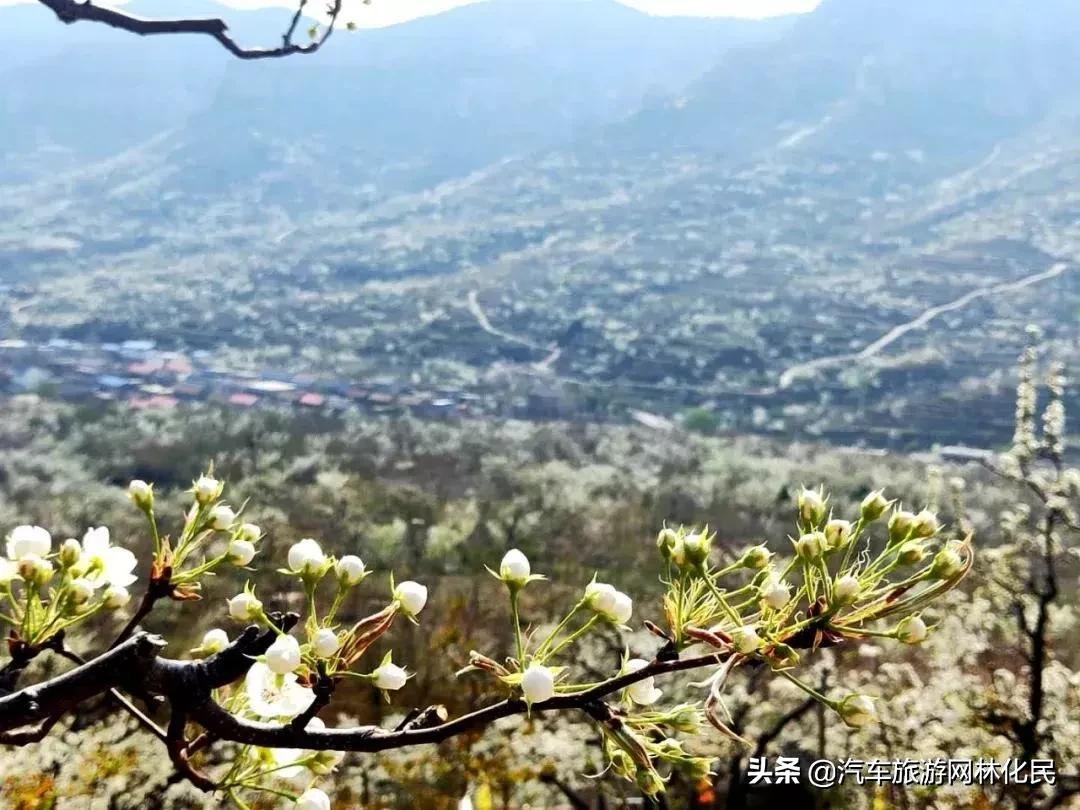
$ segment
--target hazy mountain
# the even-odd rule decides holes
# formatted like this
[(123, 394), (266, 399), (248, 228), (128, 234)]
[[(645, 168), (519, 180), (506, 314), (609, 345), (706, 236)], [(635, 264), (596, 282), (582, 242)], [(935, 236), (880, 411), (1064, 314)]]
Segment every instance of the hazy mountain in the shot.
[(717, 66), (679, 98), (654, 105), (618, 131), (613, 140), (638, 146), (660, 143), (709, 150), (740, 159), (792, 151), (828, 156), (850, 157), (884, 151), (911, 151), (931, 160), (964, 162), (1054, 113), (1076, 109), (1080, 63), (1073, 52), (1080, 30), (1080, 5), (1070, 0), (1049, 0), (1035, 4), (1019, 0), (948, 0), (826, 0), (816, 11), (801, 18), (778, 42), (728, 52)]
[[(182, 162), (187, 183), (214, 185), (233, 177), (245, 179), (285, 161), (314, 172), (328, 164), (354, 182), (378, 179), (399, 163), (398, 177), (420, 184), (553, 143), (630, 115), (651, 94), (662, 97), (681, 89), (712, 66), (726, 47), (776, 36), (788, 23), (652, 18), (609, 0), (495, 0), (385, 29), (338, 33), (325, 50), (311, 57), (252, 63), (236, 62), (214, 43), (195, 37), (165, 37), (147, 40), (85, 23), (63, 27), (44, 7), (0, 8), (0, 25), (17, 47), (0, 57), (0, 126), (7, 134), (1, 147), (12, 158), (49, 148), (48, 161), (115, 154), (165, 129), (177, 131), (168, 159)], [(133, 13), (166, 17), (171, 11), (224, 16), (242, 42), (273, 44), (288, 21), (288, 10), (240, 12), (207, 4), (147, 2), (130, 4)], [(8, 165), (7, 176), (18, 176), (26, 166)]]

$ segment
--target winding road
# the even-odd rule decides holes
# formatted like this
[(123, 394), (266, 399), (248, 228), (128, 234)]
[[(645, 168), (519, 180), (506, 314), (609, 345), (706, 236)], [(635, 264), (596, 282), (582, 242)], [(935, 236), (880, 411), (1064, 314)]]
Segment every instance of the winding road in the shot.
[(779, 385), (781, 389), (789, 386), (797, 379), (809, 376), (821, 369), (847, 362), (859, 362), (872, 357), (910, 331), (923, 327), (941, 314), (958, 309), (977, 299), (1021, 289), (1061, 275), (1076, 266), (1060, 261), (1044, 271), (1017, 280), (975, 289), (948, 303), (929, 308), (914, 319), (893, 328), (857, 352), (819, 358), (792, 366), (779, 376)]

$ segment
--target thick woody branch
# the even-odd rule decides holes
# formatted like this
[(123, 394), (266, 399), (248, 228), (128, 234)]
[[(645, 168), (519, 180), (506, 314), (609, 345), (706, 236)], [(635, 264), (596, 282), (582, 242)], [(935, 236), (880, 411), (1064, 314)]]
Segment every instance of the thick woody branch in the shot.
[(125, 685), (129, 677), (146, 671), (166, 642), (158, 636), (139, 634), (89, 662), (42, 683), (26, 688), (0, 699), (0, 731), (9, 731), (60, 715), (90, 698), (108, 691), (112, 687)]
[(684, 659), (656, 661), (636, 672), (622, 674), (581, 692), (556, 696), (546, 701), (528, 706), (523, 700), (515, 698), (507, 699), (451, 720), (426, 728), (405, 727), (399, 730), (389, 730), (374, 726), (316, 730), (298, 729), (290, 724), (272, 724), (247, 720), (234, 716), (209, 699), (190, 708), (190, 718), (219, 739), (272, 748), (295, 748), (360, 752), (375, 752), (418, 745), (437, 743), (504, 718), (517, 715), (565, 710), (595, 712), (598, 701), (646, 678), (718, 664), (726, 658), (727, 653), (719, 652)]
[(62, 23), (71, 24), (80, 21), (91, 21), (141, 36), (172, 35), (203, 35), (215, 40), (235, 57), (246, 60), (256, 60), (314, 53), (330, 38), (341, 9), (341, 0), (334, 0), (328, 8), (329, 22), (320, 35), (305, 45), (294, 44), (292, 38), (307, 0), (302, 0), (282, 38), (282, 45), (272, 48), (246, 48), (239, 45), (232, 37), (224, 20), (216, 18), (199, 18), (147, 19), (95, 4), (89, 0), (38, 0), (53, 11)]

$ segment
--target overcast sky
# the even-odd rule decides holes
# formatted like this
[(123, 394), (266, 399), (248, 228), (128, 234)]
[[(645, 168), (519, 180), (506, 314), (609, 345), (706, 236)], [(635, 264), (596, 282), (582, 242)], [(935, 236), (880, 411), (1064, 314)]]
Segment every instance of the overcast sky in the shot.
[[(619, 0), (628, 5), (651, 14), (694, 16), (732, 16), (757, 18), (787, 13), (805, 12), (814, 8), (820, 0)], [(346, 0), (343, 19), (354, 20), (359, 26), (383, 26), (446, 10), (467, 3), (472, 0), (372, 0), (371, 5), (365, 6), (358, 0)], [(295, 7), (295, 0), (220, 0), (226, 4), (239, 8), (254, 8), (272, 6)], [(30, 2), (34, 0), (0, 0), (0, 5)]]

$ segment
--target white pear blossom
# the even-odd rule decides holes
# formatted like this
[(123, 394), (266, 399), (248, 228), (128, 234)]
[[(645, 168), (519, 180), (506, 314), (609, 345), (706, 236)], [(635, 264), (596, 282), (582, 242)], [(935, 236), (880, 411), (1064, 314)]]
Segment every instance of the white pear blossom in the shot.
[(357, 584), (366, 576), (366, 567), (361, 558), (355, 555), (345, 555), (338, 560), (335, 567), (335, 571), (340, 581), (346, 586), (352, 586)]
[(134, 503), (141, 508), (146, 509), (152, 505), (153, 499), (153, 493), (152, 486), (143, 480), (135, 479), (130, 482), (128, 488), (128, 493)]
[(340, 642), (337, 633), (333, 630), (329, 628), (320, 628), (314, 635), (312, 639), (312, 648), (317, 656), (324, 658), (328, 658), (336, 653), (340, 646)]
[(531, 574), (531, 566), (526, 556), (519, 549), (510, 549), (502, 559), (499, 571), (501, 579), (509, 585), (519, 587), (526, 584)]
[(51, 550), (52, 539), (48, 531), (39, 526), (21, 525), (14, 528), (7, 539), (6, 548), (7, 557), (16, 562), (30, 555), (44, 558)]
[(315, 698), (314, 691), (298, 685), (296, 673), (276, 674), (265, 664), (257, 661), (249, 669), (245, 679), (245, 691), (250, 709), (258, 716), (264, 718), (293, 718), (307, 709)]
[(372, 681), (377, 688), (387, 691), (395, 691), (401, 689), (405, 684), (409, 674), (402, 668), (390, 662), (385, 662), (372, 672)]
[(897, 626), (897, 638), (901, 641), (908, 644), (916, 644), (920, 643), (926, 639), (929, 630), (921, 617), (916, 615), (906, 617), (899, 622)]
[(272, 672), (283, 675), (294, 671), (301, 665), (301, 653), (299, 643), (293, 636), (283, 635), (277, 637), (267, 650), (265, 654), (266, 664)]
[(287, 557), (289, 569), (298, 574), (314, 574), (321, 570), (326, 560), (325, 554), (316, 540), (309, 538), (305, 538), (290, 547)]
[[(295, 780), (306, 775), (307, 769), (304, 765), (296, 764), (299, 760), (315, 755), (322, 757), (328, 755), (334, 758), (334, 766), (344, 757), (342, 753), (329, 751), (315, 752), (298, 749), (273, 748), (264, 750), (275, 769), (274, 774), (284, 780)], [(319, 731), (325, 729), (325, 724), (320, 717), (313, 717), (307, 722), (306, 730)], [(315, 770), (313, 761), (309, 766), (314, 773), (328, 773), (332, 766), (324, 771)]]
[(252, 594), (245, 591), (227, 600), (228, 608), (230, 615), (235, 619), (242, 621), (249, 621), (257, 618), (262, 608), (262, 603)]
[(753, 626), (746, 625), (735, 629), (731, 632), (732, 642), (736, 651), (743, 655), (749, 655), (755, 652), (761, 648), (764, 643)]
[(394, 599), (404, 612), (408, 615), (414, 617), (425, 607), (428, 597), (428, 588), (414, 581), (406, 581), (397, 585), (394, 591)]
[(219, 497), (223, 489), (223, 484), (211, 476), (203, 475), (198, 478), (193, 487), (193, 492), (198, 503), (203, 506)]
[(105, 591), (103, 597), (104, 606), (109, 609), (118, 609), (125, 606), (130, 602), (131, 596), (127, 588), (119, 585), (111, 585)]
[(779, 610), (786, 606), (791, 598), (790, 587), (788, 584), (780, 580), (775, 575), (769, 577), (762, 585), (760, 590), (762, 603), (775, 610)]
[(843, 699), (838, 706), (838, 711), (846, 724), (854, 728), (860, 728), (875, 722), (877, 718), (877, 713), (872, 699), (865, 695), (859, 694), (853, 694)]
[(858, 597), (861, 591), (861, 585), (857, 577), (848, 573), (836, 580), (834, 587), (833, 594), (836, 602), (840, 604), (849, 604), (855, 601)]
[(262, 530), (257, 524), (247, 522), (240, 525), (237, 534), (239, 539), (252, 543), (258, 542), (262, 537)]
[[(627, 687), (626, 692), (629, 698), (636, 704), (645, 706), (654, 704), (661, 696), (663, 692), (655, 687), (655, 681), (653, 677), (648, 677), (634, 683)], [(624, 663), (624, 671), (628, 673), (635, 673), (648, 666), (648, 662), (639, 658), (631, 658)]]
[(554, 696), (555, 692), (554, 676), (549, 668), (535, 663), (529, 666), (522, 675), (521, 686), (525, 701), (529, 704), (539, 703), (547, 700)]
[(240, 566), (245, 566), (249, 564), (255, 556), (256, 550), (254, 544), (249, 541), (238, 539), (230, 541), (227, 551), (229, 561), (235, 565)]
[(295, 805), (295, 810), (330, 810), (331, 806), (329, 797), (323, 790), (316, 788), (310, 788), (297, 798)]
[(20, 576), (18, 570), (18, 566), (13, 562), (5, 557), (0, 557), (0, 585), (5, 585)]
[(205, 653), (210, 654), (217, 653), (224, 649), (229, 643), (229, 639), (227, 634), (223, 629), (217, 628), (213, 628), (205, 632), (200, 647)]
[(84, 572), (84, 576), (98, 587), (108, 585), (126, 587), (134, 583), (137, 578), (132, 572), (137, 564), (137, 559), (131, 551), (125, 548), (111, 545), (108, 527), (101, 526), (87, 530), (82, 539), (82, 554), (79, 561), (79, 569)]
[(235, 511), (225, 504), (219, 504), (210, 511), (209, 519), (212, 527), (216, 530), (223, 531), (231, 527), (235, 522), (237, 517)]
[(618, 625), (624, 625), (632, 618), (633, 604), (629, 596), (606, 583), (592, 582), (586, 587), (585, 598), (588, 605), (597, 613)]

